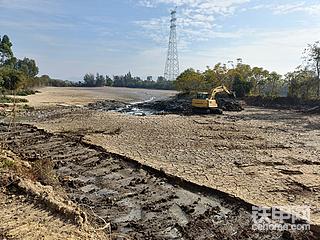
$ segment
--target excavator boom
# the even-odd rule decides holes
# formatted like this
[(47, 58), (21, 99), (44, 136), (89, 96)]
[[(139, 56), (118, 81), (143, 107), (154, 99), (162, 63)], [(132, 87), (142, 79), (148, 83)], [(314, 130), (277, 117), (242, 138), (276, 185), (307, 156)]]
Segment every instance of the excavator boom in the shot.
[[(198, 93), (196, 98), (192, 99), (192, 105), (194, 112), (198, 112), (202, 110), (207, 111), (209, 111), (213, 113), (222, 113), (222, 109), (225, 110), (231, 109), (230, 106), (223, 106), (226, 105), (230, 105), (231, 101), (219, 101), (220, 102), (224, 102), (227, 104), (218, 104), (218, 101), (222, 98), (219, 96), (218, 98), (217, 94), (222, 93), (226, 93), (230, 99), (230, 95), (234, 100), (234, 94), (230, 91), (224, 86), (223, 85), (215, 88), (214, 88), (207, 93)], [(241, 105), (237, 102), (237, 109), (242, 109)], [(236, 102), (235, 100), (232, 101)]]

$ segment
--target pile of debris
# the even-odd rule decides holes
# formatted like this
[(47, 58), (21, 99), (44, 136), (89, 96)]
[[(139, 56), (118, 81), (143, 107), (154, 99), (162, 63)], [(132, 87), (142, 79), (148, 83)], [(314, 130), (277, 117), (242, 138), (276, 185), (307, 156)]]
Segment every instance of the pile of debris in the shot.
[[(193, 112), (191, 103), (194, 96), (189, 94), (177, 94), (177, 95), (161, 100), (149, 101), (133, 104), (112, 100), (99, 101), (95, 103), (90, 103), (87, 107), (90, 109), (108, 111), (115, 111), (123, 113), (140, 113), (140, 115), (160, 114), (164, 114), (168, 113), (186, 115), (191, 115)], [(243, 109), (241, 105), (237, 100), (232, 98), (218, 97), (217, 100), (220, 109), (224, 111), (242, 111)]]
[(121, 109), (122, 108), (127, 108), (125, 107), (129, 104), (124, 102), (113, 100), (104, 100), (102, 101), (98, 101), (94, 103), (89, 103), (87, 107), (90, 109), (99, 110), (109, 111)]
[(183, 114), (187, 115), (192, 113), (191, 100), (192, 102), (192, 96), (185, 94), (177, 94), (177, 95), (166, 99), (141, 103), (136, 105), (137, 108), (153, 110), (159, 113), (168, 113)]
[(320, 101), (316, 99), (312, 100), (303, 100), (298, 98), (292, 97), (268, 97), (256, 96), (252, 96), (250, 97), (246, 97), (245, 100), (246, 104), (254, 106), (262, 107), (267, 108), (284, 109), (295, 110), (308, 114), (319, 114), (320, 112)]
[(303, 111), (304, 113), (311, 114), (320, 114), (320, 106), (315, 106), (317, 107), (313, 107)]
[[(192, 105), (191, 103), (194, 96), (189, 94), (177, 94), (177, 95), (164, 100), (159, 101), (155, 101), (144, 103), (138, 104), (137, 107), (140, 108), (151, 109), (160, 112), (173, 113), (177, 114), (190, 115), (193, 113), (192, 109)], [(219, 108), (223, 110), (224, 111), (241, 111), (244, 109), (241, 105), (237, 100), (233, 98), (223, 97), (219, 97), (218, 96), (217, 101)]]

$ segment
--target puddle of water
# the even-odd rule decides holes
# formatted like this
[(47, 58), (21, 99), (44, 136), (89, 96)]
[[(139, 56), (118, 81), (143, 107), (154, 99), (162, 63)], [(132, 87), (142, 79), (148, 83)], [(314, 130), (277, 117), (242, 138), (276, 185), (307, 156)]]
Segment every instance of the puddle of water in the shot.
[(114, 110), (111, 110), (111, 112), (116, 112), (123, 113), (128, 115), (139, 116), (147, 116), (152, 115), (159, 114), (159, 112), (151, 110), (143, 109), (134, 106), (136, 106), (136, 105), (150, 102), (154, 101), (156, 99), (155, 97), (151, 97), (150, 99), (143, 101), (132, 102), (125, 106), (126, 107), (121, 107)]

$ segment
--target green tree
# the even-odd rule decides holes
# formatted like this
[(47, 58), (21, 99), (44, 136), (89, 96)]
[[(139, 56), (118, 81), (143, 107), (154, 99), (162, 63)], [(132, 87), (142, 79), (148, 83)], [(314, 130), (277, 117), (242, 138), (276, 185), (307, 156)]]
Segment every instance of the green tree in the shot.
[(99, 74), (98, 72), (96, 75), (95, 87), (101, 87), (106, 85), (106, 81), (104, 76)]
[(267, 81), (268, 75), (269, 77), (269, 73), (268, 71), (263, 69), (264, 68), (257, 67), (253, 67), (252, 69), (252, 73), (249, 81), (251, 82), (252, 86), (251, 94), (256, 96), (258, 95), (262, 95), (263, 93), (263, 88), (265, 85)]
[(90, 74), (86, 74), (84, 77), (84, 81), (86, 86), (90, 87), (94, 87), (96, 85), (95, 76), (93, 74), (89, 73)]
[(308, 99), (312, 98), (317, 96), (317, 88), (314, 86), (317, 86), (318, 82), (317, 77), (315, 72), (310, 70), (306, 68), (300, 69), (298, 67), (298, 69), (292, 72), (287, 73), (285, 76), (285, 81), (287, 82), (288, 86), (288, 96), (297, 98)]
[(232, 89), (235, 93), (237, 97), (243, 97), (247, 95), (251, 91), (252, 87), (252, 86), (251, 82), (245, 81), (241, 75), (240, 73), (236, 72), (234, 76), (234, 80), (232, 85)]
[(320, 41), (318, 41), (312, 44), (309, 44), (304, 53), (304, 57), (308, 65), (308, 67), (310, 67), (315, 70), (317, 78), (317, 82), (318, 82), (316, 87), (317, 89), (317, 97), (320, 98)]
[(15, 69), (19, 70), (26, 74), (29, 78), (33, 78), (39, 73), (39, 69), (36, 64), (35, 60), (27, 58), (22, 59), (24, 60), (18, 60), (15, 65)]
[(21, 88), (22, 87), (25, 80), (25, 75), (20, 71), (6, 67), (1, 69), (0, 74), (1, 77), (3, 82), (3, 87), (8, 90), (15, 91)]
[(273, 71), (273, 72), (270, 73), (267, 78), (267, 88), (268, 88), (266, 93), (264, 93), (268, 96), (274, 97), (279, 96), (280, 90), (283, 84), (282, 80), (282, 76)]
[(2, 40), (0, 36), (0, 63), (3, 65), (7, 59), (9, 59), (13, 57), (13, 53), (11, 48), (12, 46), (12, 44), (8, 36), (6, 35), (5, 34), (2, 38)]
[(206, 84), (205, 80), (203, 76), (199, 71), (195, 71), (194, 69), (190, 68), (181, 73), (177, 78), (174, 84), (175, 84), (176, 89), (183, 92), (188, 93), (194, 92), (202, 90), (206, 90)]
[(106, 78), (106, 84), (104, 85), (108, 86), (112, 86), (113, 84), (113, 82), (111, 78), (107, 75), (106, 74), (105, 80)]

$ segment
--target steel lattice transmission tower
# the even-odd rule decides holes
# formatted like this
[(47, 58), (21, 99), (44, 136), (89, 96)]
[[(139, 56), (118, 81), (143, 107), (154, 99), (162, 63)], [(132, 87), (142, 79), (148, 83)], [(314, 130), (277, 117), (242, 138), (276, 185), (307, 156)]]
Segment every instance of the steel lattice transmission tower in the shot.
[(164, 76), (166, 80), (170, 80), (171, 81), (176, 80), (179, 74), (179, 65), (178, 54), (177, 43), (177, 39), (176, 26), (177, 28), (176, 21), (177, 21), (176, 14), (176, 9), (171, 11), (171, 17), (170, 34), (169, 41), (168, 50), (165, 68)]

